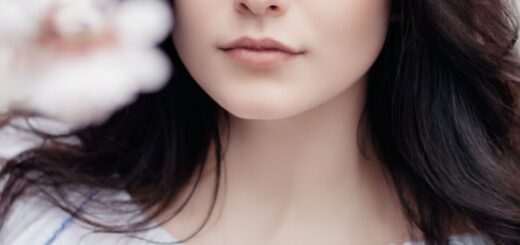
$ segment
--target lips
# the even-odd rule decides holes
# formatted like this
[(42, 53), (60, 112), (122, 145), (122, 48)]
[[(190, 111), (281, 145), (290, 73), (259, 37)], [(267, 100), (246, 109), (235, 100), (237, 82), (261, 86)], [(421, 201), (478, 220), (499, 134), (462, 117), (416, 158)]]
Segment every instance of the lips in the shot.
[(273, 39), (269, 38), (255, 39), (247, 37), (243, 37), (218, 48), (223, 51), (236, 61), (244, 65), (260, 68), (271, 67), (280, 65), (293, 58), (304, 53), (304, 51), (299, 51)]
[(259, 51), (277, 51), (292, 54), (300, 54), (304, 52), (288, 47), (288, 46), (270, 38), (256, 39), (251, 38), (247, 37), (243, 37), (228, 44), (221, 47), (222, 50), (239, 49), (249, 49)]

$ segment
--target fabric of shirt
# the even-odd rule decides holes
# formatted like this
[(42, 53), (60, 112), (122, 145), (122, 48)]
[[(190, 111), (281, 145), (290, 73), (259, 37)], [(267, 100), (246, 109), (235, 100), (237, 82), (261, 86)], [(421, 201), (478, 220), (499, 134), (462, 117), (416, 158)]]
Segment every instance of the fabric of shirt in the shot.
[[(15, 203), (14, 207), (4, 226), (0, 235), (0, 244), (5, 245), (132, 245), (163, 244), (174, 244), (178, 241), (168, 232), (159, 226), (150, 230), (127, 234), (119, 234), (100, 232), (93, 232), (90, 226), (76, 219), (70, 214), (63, 211), (57, 207), (36, 197), (24, 197), (23, 199)], [(494, 244), (480, 235), (469, 233), (454, 235), (450, 237), (450, 244), (457, 245), (483, 245)], [(409, 241), (402, 245), (421, 245), (426, 244), (422, 241)], [(120, 193), (121, 198), (129, 198), (129, 195), (125, 192)], [(84, 200), (85, 207), (89, 206), (88, 200)], [(397, 245), (394, 242), (387, 245)], [(126, 220), (119, 220), (122, 222), (129, 222)]]

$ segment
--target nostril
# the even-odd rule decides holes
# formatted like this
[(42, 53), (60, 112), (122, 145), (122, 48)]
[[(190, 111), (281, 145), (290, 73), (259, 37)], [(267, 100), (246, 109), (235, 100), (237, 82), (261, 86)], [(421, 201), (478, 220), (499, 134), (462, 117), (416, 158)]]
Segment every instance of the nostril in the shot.
[(264, 14), (267, 12), (274, 12), (276, 13), (281, 12), (282, 7), (277, 4), (269, 4), (269, 5), (249, 3), (248, 2), (244, 0), (240, 0), (240, 2), (237, 1), (236, 6), (237, 11), (239, 11), (243, 13), (249, 12), (255, 14)]
[(243, 10), (247, 10), (248, 8), (246, 4), (242, 3), (240, 3), (239, 6), (240, 9)]

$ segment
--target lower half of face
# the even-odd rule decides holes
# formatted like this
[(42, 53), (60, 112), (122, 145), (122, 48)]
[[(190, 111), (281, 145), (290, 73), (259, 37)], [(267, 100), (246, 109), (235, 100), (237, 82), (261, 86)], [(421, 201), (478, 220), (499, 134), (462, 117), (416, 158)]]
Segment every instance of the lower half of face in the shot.
[[(357, 83), (361, 82), (381, 51), (387, 31), (389, 5), (388, 0), (256, 0), (175, 0), (175, 25), (173, 35), (175, 46), (182, 61), (197, 83), (223, 108), (237, 117), (247, 119), (280, 119), (295, 115), (316, 107), (336, 97)], [(294, 54), (267, 49), (251, 50), (238, 45), (233, 49), (223, 49), (230, 43), (242, 37), (248, 37), (254, 39), (271, 38), (298, 52)]]

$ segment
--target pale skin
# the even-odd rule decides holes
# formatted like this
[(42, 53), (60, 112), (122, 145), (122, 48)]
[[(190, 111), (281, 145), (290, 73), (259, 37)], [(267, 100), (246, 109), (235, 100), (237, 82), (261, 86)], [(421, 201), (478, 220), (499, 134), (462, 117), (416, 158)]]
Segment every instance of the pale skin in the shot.
[[(389, 0), (330, 0), (326, 1), (306, 0), (175, 0), (175, 13), (174, 42), (182, 61), (200, 86), (231, 116), (230, 139), (222, 138), (226, 151), (224, 159), (225, 171), (215, 210), (208, 224), (201, 233), (184, 244), (193, 245), (224, 244), (228, 245), (305, 244), (399, 244), (410, 239), (404, 217), (391, 182), (386, 178), (379, 162), (373, 156), (370, 161), (362, 156), (356, 142), (357, 125), (363, 106), (367, 72), (379, 54), (385, 39), (389, 17)], [(274, 38), (294, 48), (305, 51), (304, 55), (274, 68), (253, 68), (238, 64), (222, 53), (217, 47), (244, 35)], [(178, 216), (161, 226), (176, 239), (183, 239), (192, 234), (203, 221), (209, 207), (214, 184), (213, 164), (215, 160), (212, 155), (208, 159), (208, 169), (187, 207)]]

